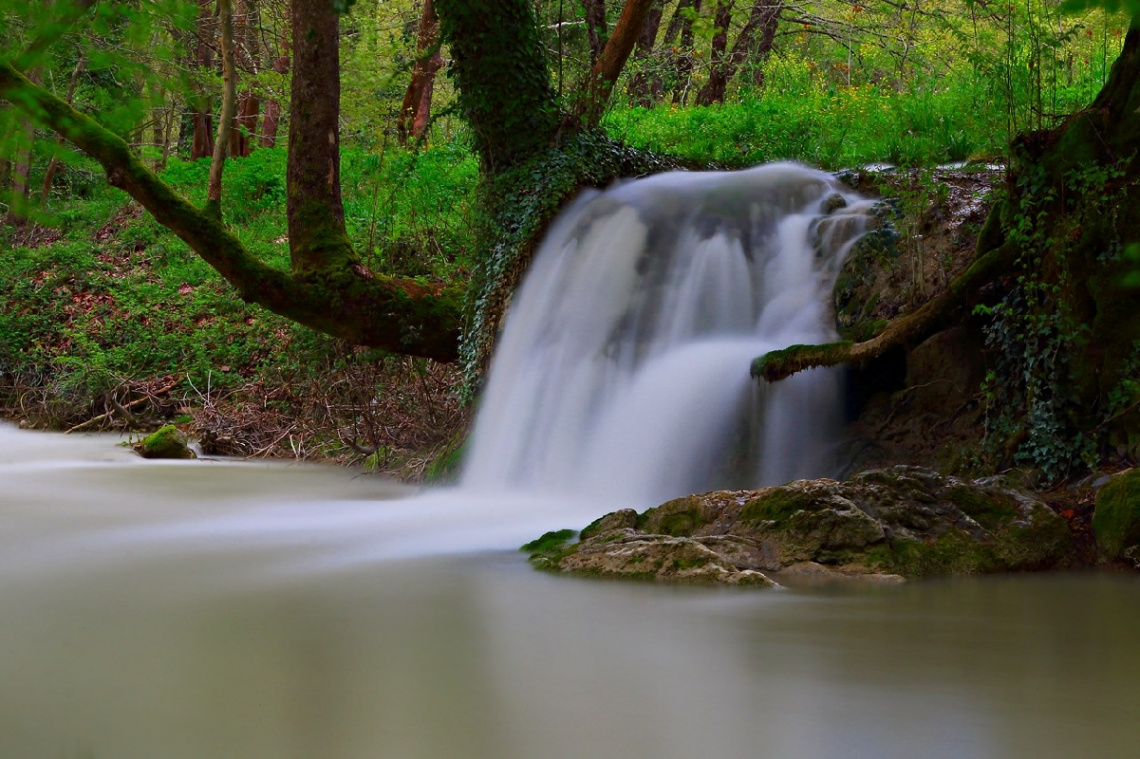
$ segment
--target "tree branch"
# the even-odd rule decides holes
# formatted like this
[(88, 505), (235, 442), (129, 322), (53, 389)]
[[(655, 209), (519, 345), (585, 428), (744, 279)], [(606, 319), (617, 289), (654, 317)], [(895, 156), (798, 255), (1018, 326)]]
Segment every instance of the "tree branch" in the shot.
[(37, 121), (60, 134), (102, 165), (111, 185), (125, 191), (153, 215), (157, 221), (173, 231), (238, 291), (241, 297), (306, 326), (356, 344), (380, 348), (399, 353), (448, 361), (456, 359), (464, 293), (462, 286), (445, 287), (374, 274), (358, 266), (316, 268), (297, 278), (267, 265), (250, 254), (235, 237), (216, 220), (186, 201), (134, 156), (126, 142), (39, 85), (34, 85), (9, 63), (0, 61), (0, 98), (8, 101)]
[(929, 301), (916, 311), (894, 318), (882, 333), (870, 340), (857, 343), (847, 341), (816, 345), (794, 345), (787, 348), (770, 352), (754, 360), (751, 367), (751, 376), (774, 383), (806, 369), (844, 364), (859, 364), (881, 356), (893, 347), (915, 341), (931, 332), (946, 314), (967, 301), (983, 286), (992, 281), (1015, 260), (1017, 248), (1008, 242), (976, 259), (966, 271), (952, 283), (946, 291)]

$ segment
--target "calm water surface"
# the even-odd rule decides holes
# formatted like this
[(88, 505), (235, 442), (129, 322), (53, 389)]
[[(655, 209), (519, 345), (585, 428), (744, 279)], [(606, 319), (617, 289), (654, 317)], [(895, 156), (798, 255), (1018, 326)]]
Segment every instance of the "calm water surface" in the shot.
[(1136, 757), (1140, 751), (1140, 582), (1129, 576), (1094, 574), (925, 582), (890, 588), (823, 588), (738, 592), (585, 582), (534, 574), (511, 548), (538, 529), (588, 522), (570, 506), (442, 494), (416, 498), (400, 487), (337, 470), (213, 462), (156, 463), (138, 460), (108, 437), (65, 438), (0, 428), (0, 757), (7, 759), (331, 759), (743, 757)]

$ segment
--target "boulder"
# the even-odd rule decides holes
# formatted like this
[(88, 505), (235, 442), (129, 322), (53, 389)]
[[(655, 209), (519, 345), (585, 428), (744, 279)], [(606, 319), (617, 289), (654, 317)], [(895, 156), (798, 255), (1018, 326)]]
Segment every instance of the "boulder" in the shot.
[(142, 458), (155, 459), (190, 459), (197, 458), (195, 454), (188, 446), (186, 437), (173, 425), (166, 425), (134, 445), (134, 449)]
[(1093, 526), (1098, 549), (1103, 557), (1110, 560), (1128, 559), (1140, 566), (1140, 469), (1131, 469), (1114, 476), (1099, 489), (1093, 519)]
[(1065, 521), (1044, 503), (1011, 488), (999, 478), (966, 481), (914, 466), (866, 471), (844, 482), (828, 479), (804, 480), (760, 490), (721, 491), (679, 498), (639, 514), (629, 509), (608, 514), (585, 529), (576, 544), (569, 532), (553, 551), (531, 551), (534, 564), (551, 571), (590, 576), (624, 577), (659, 581), (770, 585), (769, 573), (871, 579), (894, 582), (901, 578), (1047, 569), (1065, 561), (1072, 552), (1072, 539)]

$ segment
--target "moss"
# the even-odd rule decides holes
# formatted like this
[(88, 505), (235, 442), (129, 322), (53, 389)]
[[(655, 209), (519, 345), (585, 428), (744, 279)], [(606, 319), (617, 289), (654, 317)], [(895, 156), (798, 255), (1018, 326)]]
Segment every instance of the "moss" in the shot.
[(575, 551), (577, 544), (573, 542), (578, 533), (570, 528), (546, 533), (539, 538), (522, 546), (520, 550), (530, 554), (529, 561), (535, 568), (553, 572), (560, 572), (560, 562), (567, 556)]
[(773, 522), (780, 526), (786, 526), (787, 522), (799, 511), (820, 511), (820, 506), (813, 502), (811, 498), (796, 490), (780, 487), (771, 490), (746, 504), (740, 512), (741, 520), (748, 523)]
[(1129, 547), (1140, 544), (1140, 470), (1134, 469), (1115, 477), (1102, 487), (1098, 495), (1093, 518), (1093, 527), (1098, 547), (1107, 559), (1119, 559)]
[(967, 575), (996, 571), (1003, 568), (997, 560), (991, 547), (975, 542), (971, 536), (960, 530), (950, 529), (933, 541), (927, 542), (910, 539), (894, 539), (890, 545), (890, 566), (894, 572), (905, 576), (918, 577), (949, 575)]
[(945, 492), (944, 497), (986, 529), (992, 531), (998, 530), (1019, 514), (1011, 496), (995, 494), (983, 494), (975, 488), (963, 486), (955, 486)]
[(629, 525), (648, 533), (663, 534), (675, 537), (687, 537), (692, 535), (694, 531), (706, 522), (698, 501), (692, 497), (683, 497), (666, 503), (658, 507), (648, 510), (637, 516), (635, 524)]
[(566, 545), (575, 539), (578, 534), (575, 530), (569, 529), (547, 532), (537, 539), (521, 546), (520, 550), (533, 555), (540, 554), (548, 554), (563, 551)]
[(148, 436), (142, 441), (134, 446), (137, 453), (144, 458), (151, 459), (192, 459), (197, 457), (188, 446), (185, 437), (174, 425), (167, 425)]
[(820, 345), (793, 345), (786, 348), (769, 352), (753, 360), (750, 371), (753, 378), (762, 378), (770, 382), (789, 376), (803, 369), (824, 365), (833, 365), (843, 362), (850, 353), (853, 344), (849, 339)]

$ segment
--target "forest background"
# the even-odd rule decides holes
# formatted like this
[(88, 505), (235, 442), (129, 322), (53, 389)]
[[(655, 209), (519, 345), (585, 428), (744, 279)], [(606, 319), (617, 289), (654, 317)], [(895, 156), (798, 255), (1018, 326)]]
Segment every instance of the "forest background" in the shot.
[[(470, 414), (461, 371), (450, 365), (353, 346), (247, 304), (186, 245), (108, 184), (98, 165), (0, 102), (0, 244), (0, 407), (28, 425), (66, 429), (144, 428), (172, 418), (202, 436), (215, 452), (359, 461), (415, 480), (457, 448)], [(785, 158), (832, 170), (882, 163), (924, 169), (946, 163), (1004, 164), (1015, 135), (1054, 126), (1091, 101), (1105, 83), (1128, 28), (1128, 17), (1098, 10), (1064, 14), (1059, 2), (769, 2), (672, 0), (655, 4), (600, 122), (609, 136), (689, 165), (734, 168)], [(436, 283), (470, 281), (484, 254), (479, 160), (446, 68), (451, 52), (433, 40), (430, 6), (404, 0), (357, 0), (341, 20), (341, 152), (346, 230), (370, 269)], [(214, 2), (101, 2), (47, 51), (28, 75), (126, 139), (137, 155), (198, 206), (207, 203), (224, 84), (219, 8)], [(290, 54), (288, 5), (274, 0), (240, 0), (232, 4), (238, 112), (221, 150), (227, 157), (221, 212), (242, 243), (265, 261), (287, 266), (285, 126), (289, 123)], [(541, 44), (559, 99), (570, 100), (600, 55), (623, 7), (600, 0), (540, 0), (534, 4)], [(52, 3), (5, 0), (0, 7), (7, 51), (23, 50), (60, 12)], [(928, 181), (916, 190), (936, 196), (940, 188)]]

